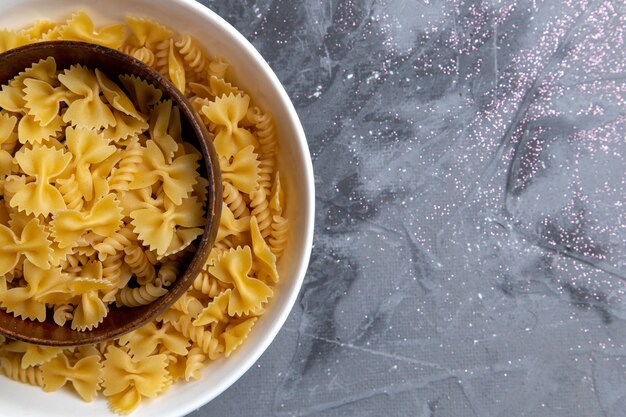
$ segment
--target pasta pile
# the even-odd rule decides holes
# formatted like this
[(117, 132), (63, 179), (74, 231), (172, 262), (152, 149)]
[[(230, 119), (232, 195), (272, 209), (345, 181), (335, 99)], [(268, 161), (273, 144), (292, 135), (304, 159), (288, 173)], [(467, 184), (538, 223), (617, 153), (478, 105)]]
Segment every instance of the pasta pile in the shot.
[[(277, 164), (278, 141), (272, 116), (254, 105), (244, 91), (232, 83), (230, 66), (221, 58), (211, 59), (190, 34), (177, 34), (156, 21), (128, 16), (126, 22), (97, 28), (87, 14), (79, 11), (64, 23), (41, 21), (22, 31), (0, 30), (0, 52), (33, 42), (61, 39), (85, 41), (115, 48), (133, 56), (167, 76), (189, 99), (214, 137), (214, 144), (219, 156), (223, 182), (222, 215), (216, 242), (207, 262), (184, 296), (157, 320), (118, 339), (98, 345), (64, 349), (31, 345), (0, 337), (0, 372), (12, 379), (39, 386), (49, 392), (69, 385), (86, 401), (90, 401), (101, 391), (113, 411), (124, 414), (134, 410), (143, 397), (155, 397), (176, 381), (198, 379), (203, 366), (210, 361), (230, 356), (244, 341), (266, 306), (279, 280), (276, 264), (286, 248), (290, 223), (284, 215), (285, 197)], [(177, 110), (153, 97), (144, 84), (130, 77), (121, 80), (131, 97), (140, 97), (135, 110), (150, 117), (142, 121), (120, 109), (111, 109), (116, 126), (100, 127), (99, 138), (109, 138), (118, 150), (99, 162), (90, 162), (91, 151), (79, 154), (93, 175), (92, 185), (82, 184), (80, 179), (63, 176), (62, 142), (55, 123), (64, 125), (69, 106), (62, 117), (55, 105), (65, 102), (56, 84), (34, 82), (42, 100), (35, 119), (0, 123), (1, 148), (10, 154), (14, 146), (29, 152), (39, 148), (58, 156), (59, 165), (43, 170), (45, 180), (16, 179), (11, 164), (0, 157), (1, 181), (5, 199), (28, 184), (41, 183), (45, 189), (55, 188), (76, 220), (95, 215), (98, 220), (97, 196), (125, 192), (124, 202), (119, 205), (120, 218), (132, 221), (101, 242), (92, 234), (79, 239), (75, 252), (63, 254), (67, 247), (54, 243), (52, 256), (58, 258), (59, 274), (70, 274), (73, 281), (89, 280), (80, 289), (91, 288), (111, 274), (119, 274), (120, 284), (131, 272), (140, 277), (147, 276), (155, 261), (164, 260), (154, 279), (141, 279), (140, 287), (116, 293), (115, 300), (126, 305), (141, 304), (177, 275), (175, 248), (185, 248), (195, 235), (197, 206), (204, 204), (206, 180), (193, 174), (196, 180), (191, 189), (181, 187), (173, 169), (167, 182), (162, 174), (134, 177), (130, 162), (142, 161), (146, 172), (163, 171), (162, 167), (188, 157), (191, 164), (198, 152), (178, 140)], [(22, 244), (36, 236), (46, 239), (59, 228), (45, 225), (37, 214), (33, 223), (26, 223), (19, 210), (0, 216), (0, 225), (13, 233), (12, 243), (25, 267), (39, 272), (37, 262), (45, 257), (36, 246)], [(19, 143), (21, 124), (38, 132), (55, 131), (31, 144)], [(54, 320), (59, 323), (76, 319), (77, 310), (64, 303), (54, 309)], [(0, 284), (7, 288), (29, 283), (31, 271), (26, 274), (8, 273)], [(101, 267), (88, 261), (90, 247), (107, 255)], [(109, 191), (103, 194), (100, 179), (108, 174), (119, 179), (108, 181)], [(69, 101), (94, 99), (70, 89)], [(6, 110), (0, 110), (0, 121), (17, 117)], [(176, 231), (164, 239), (163, 232), (174, 225)], [(92, 188), (92, 200), (86, 200), (82, 192)], [(77, 125), (71, 135), (88, 134)], [(159, 156), (144, 160), (142, 151)], [(26, 97), (25, 86), (14, 94)], [(102, 125), (107, 117), (95, 111)], [(133, 242), (143, 242), (146, 247), (133, 246)], [(49, 109), (53, 106), (61, 120)], [(56, 302), (54, 290), (50, 298)], [(49, 290), (37, 287), (37, 292)]]
[(71, 328), (80, 331), (90, 330), (98, 326), (107, 314), (111, 303), (133, 307), (150, 303), (164, 294), (176, 278), (180, 255), (202, 232), (205, 222), (206, 179), (201, 179), (197, 170), (201, 154), (181, 139), (180, 110), (169, 100), (160, 100), (162, 92), (134, 76), (121, 76), (120, 80), (130, 95), (101, 72), (77, 64), (59, 72), (53, 57), (35, 63), (0, 88), (0, 140), (4, 162), (0, 175), (3, 180), (0, 231), (0, 308), (22, 319), (44, 321), (50, 308), (54, 322), (61, 326), (71, 319)]

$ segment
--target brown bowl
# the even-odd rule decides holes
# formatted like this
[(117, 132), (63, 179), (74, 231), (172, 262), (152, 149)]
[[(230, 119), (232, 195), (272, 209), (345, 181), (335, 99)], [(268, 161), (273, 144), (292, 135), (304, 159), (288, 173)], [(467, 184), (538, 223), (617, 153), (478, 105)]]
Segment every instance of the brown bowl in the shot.
[(221, 211), (222, 191), (218, 159), (210, 135), (186, 98), (171, 82), (137, 59), (112, 49), (88, 43), (69, 41), (54, 41), (33, 44), (14, 49), (0, 54), (0, 85), (4, 85), (20, 72), (42, 59), (54, 56), (58, 69), (64, 69), (76, 64), (81, 64), (93, 69), (97, 68), (113, 80), (117, 80), (118, 75), (127, 74), (136, 75), (163, 91), (163, 99), (170, 99), (180, 107), (184, 138), (201, 151), (203, 157), (199, 173), (209, 180), (207, 211), (208, 221), (203, 233), (194, 243), (197, 250), (185, 258), (181, 268), (182, 274), (172, 285), (164, 296), (148, 305), (136, 308), (120, 307), (112, 307), (102, 323), (91, 331), (75, 331), (65, 326), (61, 327), (49, 320), (41, 322), (20, 319), (0, 309), (0, 333), (12, 338), (35, 344), (54, 346), (72, 346), (96, 343), (117, 337), (155, 319), (185, 293), (205, 263), (214, 242), (218, 230)]

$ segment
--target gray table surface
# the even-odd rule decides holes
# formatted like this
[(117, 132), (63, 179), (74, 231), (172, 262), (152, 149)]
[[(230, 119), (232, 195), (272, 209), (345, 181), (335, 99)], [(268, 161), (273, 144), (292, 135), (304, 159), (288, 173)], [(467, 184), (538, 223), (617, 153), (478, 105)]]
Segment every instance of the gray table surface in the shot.
[(311, 263), (298, 301), (281, 333), (255, 366), (222, 395), (190, 416), (224, 416), (626, 416), (626, 299), (624, 295), (626, 272), (626, 7), (623, 1), (542, 0), (528, 1), (412, 1), (204, 0), (246, 36), (273, 67), (296, 106), (306, 132), (313, 158), (317, 191), (316, 234)]

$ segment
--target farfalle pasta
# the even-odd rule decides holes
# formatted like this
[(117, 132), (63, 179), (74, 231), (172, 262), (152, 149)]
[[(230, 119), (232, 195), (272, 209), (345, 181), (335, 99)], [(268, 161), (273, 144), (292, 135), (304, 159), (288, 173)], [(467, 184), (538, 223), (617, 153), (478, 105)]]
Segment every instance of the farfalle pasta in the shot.
[[(208, 181), (196, 173), (200, 153), (180, 140), (180, 111), (158, 89), (132, 74), (110, 80), (102, 73), (79, 64), (60, 71), (52, 58), (29, 67), (0, 89), (0, 186), (5, 202), (0, 205), (0, 307), (24, 317), (45, 317), (81, 330), (98, 325), (111, 302), (132, 307), (147, 304), (162, 296), (176, 279), (182, 257), (202, 230)], [(0, 374), (51, 391), (68, 385), (86, 402), (103, 395), (114, 412), (129, 413), (143, 400), (163, 393), (173, 382), (198, 379), (205, 364), (233, 354), (254, 328), (280, 280), (277, 265), (289, 242), (289, 220), (285, 212), (286, 198), (277, 161), (279, 138), (272, 115), (264, 110), (229, 76), (236, 71), (224, 59), (207, 54), (200, 42), (188, 33), (178, 34), (159, 22), (139, 16), (127, 16), (125, 23), (99, 26), (84, 12), (77, 12), (65, 22), (39, 21), (21, 31), (0, 30), (0, 52), (33, 42), (58, 39), (82, 40), (118, 49), (154, 67), (186, 95), (214, 138), (223, 180), (222, 215), (215, 244), (207, 262), (185, 295), (153, 322), (110, 342), (76, 348), (43, 348), (0, 338)]]
[[(97, 327), (107, 315), (111, 303), (132, 306), (145, 305), (163, 295), (174, 281), (172, 261), (165, 257), (185, 250), (202, 231), (206, 222), (204, 206), (193, 193), (198, 179), (198, 152), (182, 141), (179, 110), (170, 102), (166, 107), (157, 102), (147, 107), (147, 114), (140, 113), (124, 88), (101, 72), (78, 64), (66, 69), (57, 69), (55, 59), (48, 58), (34, 64), (3, 86), (0, 100), (8, 106), (0, 105), (0, 145), (15, 143), (10, 148), (0, 149), (1, 203), (5, 214), (0, 225), (0, 272), (5, 278), (0, 291), (0, 309), (26, 320), (46, 321), (52, 309), (52, 321), (61, 326), (68, 324), (73, 330), (86, 331)], [(51, 137), (36, 136), (32, 141), (20, 127), (28, 117), (28, 123), (44, 127), (59, 122), (62, 129)], [(140, 129), (122, 136), (107, 130), (117, 122), (113, 113), (138, 120)], [(140, 209), (125, 214), (121, 201), (134, 192), (140, 192)], [(79, 24), (73, 34), (92, 27), (84, 22), (86, 15), (77, 14), (68, 25)], [(159, 175), (153, 175), (141, 184), (142, 169), (159, 169)], [(162, 263), (167, 263), (167, 279), (156, 280)], [(148, 120), (157, 120), (164, 113), (167, 120), (150, 128)], [(145, 221), (138, 226), (131, 223), (142, 214), (146, 210)], [(158, 234), (147, 230), (151, 227), (158, 228)], [(129, 289), (130, 280), (139, 286)], [(168, 152), (162, 154), (157, 142)]]

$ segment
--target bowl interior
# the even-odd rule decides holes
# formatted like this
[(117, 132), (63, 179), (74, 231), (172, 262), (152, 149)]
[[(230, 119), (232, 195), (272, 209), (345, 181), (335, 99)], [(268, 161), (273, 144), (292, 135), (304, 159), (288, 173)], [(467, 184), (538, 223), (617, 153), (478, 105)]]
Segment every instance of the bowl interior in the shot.
[[(283, 325), (296, 299), (307, 268), (312, 242), (314, 206), (314, 188), (312, 166), (305, 136), (294, 108), (276, 76), (255, 49), (235, 29), (214, 13), (193, 0), (109, 0), (102, 2), (95, 0), (54, 0), (3, 0), (0, 4), (0, 27), (20, 29), (39, 19), (65, 20), (79, 8), (88, 12), (98, 24), (120, 22), (129, 14), (155, 19), (181, 33), (187, 31), (196, 37), (211, 55), (224, 57), (232, 66), (232, 74), (236, 82), (249, 93), (260, 107), (273, 112), (280, 141), (279, 168), (283, 172), (286, 189), (286, 215), (291, 223), (290, 242), (278, 266), (282, 279), (266, 312), (256, 324), (245, 343), (228, 359), (211, 362), (202, 371), (202, 379), (193, 383), (178, 383), (170, 387), (166, 393), (152, 400), (143, 401), (139, 408), (133, 412), (132, 417), (179, 417), (188, 414), (212, 399), (234, 383), (263, 353)], [(75, 414), (96, 417), (111, 417), (116, 416), (108, 409), (106, 401), (97, 398), (93, 403), (84, 403), (70, 391), (58, 391), (53, 394), (45, 393), (40, 389), (0, 378), (0, 407), (6, 415), (20, 415), (36, 417), (65, 417), (69, 409)], [(267, 377), (276, 385), (281, 384), (270, 371)], [(294, 329), (298, 325), (288, 321), (286, 327)]]
[(43, 322), (24, 320), (0, 310), (0, 332), (12, 338), (43, 345), (68, 346), (95, 343), (119, 336), (151, 320), (164, 311), (185, 292), (205, 263), (216, 236), (221, 208), (221, 186), (218, 161), (209, 134), (183, 95), (166, 79), (136, 59), (108, 48), (80, 42), (64, 41), (55, 41), (29, 45), (0, 54), (0, 85), (4, 85), (17, 74), (42, 59), (54, 57), (59, 71), (76, 64), (103, 71), (111, 80), (118, 82), (118, 76), (124, 74), (136, 75), (163, 91), (163, 99), (172, 99), (180, 108), (184, 139), (201, 151), (203, 156), (199, 170), (201, 176), (209, 179), (207, 210), (208, 221), (203, 234), (194, 241), (197, 251), (187, 254), (182, 264), (178, 278), (165, 295), (150, 304), (135, 308), (110, 306), (110, 310), (102, 323), (91, 331), (75, 331), (66, 326), (60, 327), (50, 320)]

